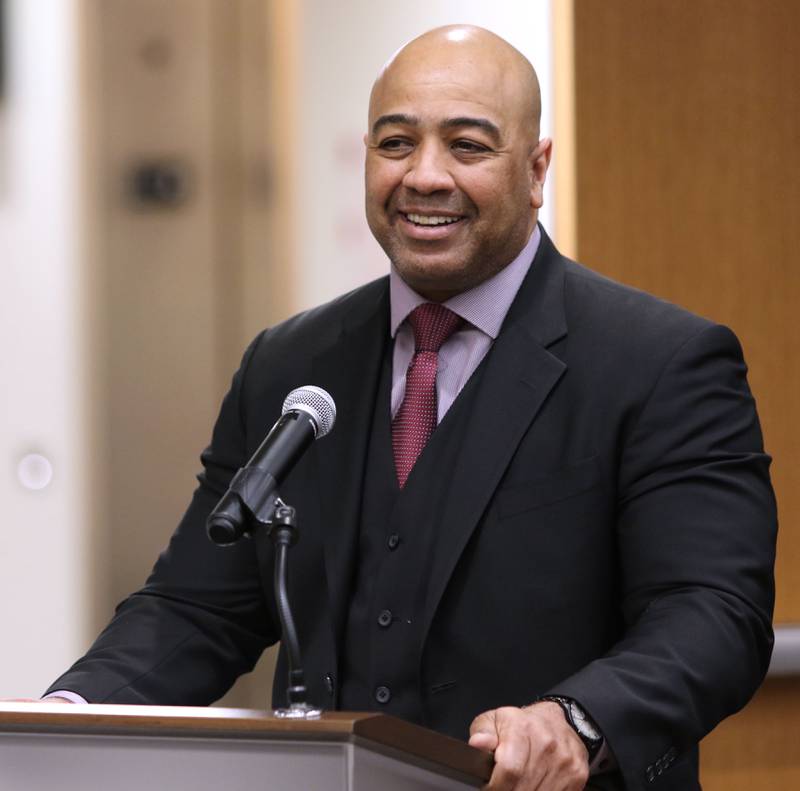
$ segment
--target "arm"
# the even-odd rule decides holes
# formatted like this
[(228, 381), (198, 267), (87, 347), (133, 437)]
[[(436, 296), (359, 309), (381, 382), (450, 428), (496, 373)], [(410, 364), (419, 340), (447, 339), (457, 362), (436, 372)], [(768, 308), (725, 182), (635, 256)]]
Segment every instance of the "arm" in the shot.
[(264, 648), (279, 638), (276, 620), (265, 602), (255, 541), (243, 541), (232, 547), (218, 548), (206, 537), (205, 520), (236, 470), (246, 459), (246, 434), (241, 415), (242, 390), (258, 339), (247, 351), (222, 406), (211, 444), (202, 455), (204, 469), (190, 506), (143, 588), (126, 599), (117, 609), (114, 617), (86, 655), (47, 690), (72, 690), (91, 702), (182, 704), (205, 705), (220, 697), (240, 674), (251, 670)]
[(559, 685), (559, 692), (581, 701), (605, 734), (631, 788), (644, 787), (650, 767), (666, 756), (681, 754), (748, 701), (766, 674), (772, 645), (773, 572), (776, 530), (775, 505), (754, 402), (746, 382), (746, 369), (736, 337), (723, 327), (712, 327), (694, 336), (677, 351), (661, 374), (628, 437), (620, 464), (618, 526), (623, 612), (626, 628), (623, 639), (606, 655)]
[(772, 573), (776, 524), (775, 505), (768, 474), (769, 458), (762, 451), (761, 435), (738, 342), (725, 327), (706, 327), (680, 346), (660, 372), (636, 417), (623, 427), (618, 477), (617, 538), (620, 567), (620, 598), (625, 633), (608, 652), (547, 692), (576, 699), (595, 721), (611, 747), (628, 789), (647, 788), (649, 774), (667, 771), (723, 718), (745, 705), (766, 673), (773, 638), (770, 625), (774, 594)]

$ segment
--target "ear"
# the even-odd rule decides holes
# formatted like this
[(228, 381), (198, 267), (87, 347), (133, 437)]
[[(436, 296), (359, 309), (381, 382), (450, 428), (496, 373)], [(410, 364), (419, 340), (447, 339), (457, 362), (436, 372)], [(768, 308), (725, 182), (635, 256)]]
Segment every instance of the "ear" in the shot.
[(531, 204), (534, 209), (538, 209), (542, 207), (544, 200), (543, 194), (547, 171), (551, 160), (553, 144), (551, 138), (542, 138), (530, 154), (528, 160), (531, 188)]

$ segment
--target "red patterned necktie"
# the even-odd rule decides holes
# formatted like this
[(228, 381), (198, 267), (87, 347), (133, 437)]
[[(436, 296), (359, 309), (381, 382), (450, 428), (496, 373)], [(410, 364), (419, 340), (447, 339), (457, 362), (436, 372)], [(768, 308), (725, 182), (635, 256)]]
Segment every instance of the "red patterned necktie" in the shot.
[(437, 407), (436, 378), (439, 349), (451, 334), (459, 328), (463, 320), (449, 309), (437, 303), (424, 303), (416, 308), (408, 317), (414, 333), (415, 343), (415, 353), (407, 371), (404, 398), (392, 424), (392, 437), (395, 465), (400, 488), (404, 486), (412, 468), (437, 425)]

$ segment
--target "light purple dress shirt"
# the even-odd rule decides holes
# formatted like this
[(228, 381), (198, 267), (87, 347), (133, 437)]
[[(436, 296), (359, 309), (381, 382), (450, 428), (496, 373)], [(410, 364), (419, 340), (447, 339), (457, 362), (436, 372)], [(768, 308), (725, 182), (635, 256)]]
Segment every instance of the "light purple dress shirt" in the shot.
[[(468, 324), (448, 338), (440, 349), (436, 383), (438, 407), (437, 423), (441, 421), (459, 393), (485, 356), (498, 335), (507, 313), (530, 266), (540, 243), (541, 234), (537, 225), (526, 245), (515, 259), (494, 276), (471, 289), (447, 300), (443, 304), (464, 319)], [(408, 286), (392, 265), (390, 273), (391, 336), (395, 338), (392, 374), (391, 413), (394, 418), (403, 400), (407, 370), (414, 354), (415, 345), (412, 327), (405, 320), (417, 306), (428, 301)]]

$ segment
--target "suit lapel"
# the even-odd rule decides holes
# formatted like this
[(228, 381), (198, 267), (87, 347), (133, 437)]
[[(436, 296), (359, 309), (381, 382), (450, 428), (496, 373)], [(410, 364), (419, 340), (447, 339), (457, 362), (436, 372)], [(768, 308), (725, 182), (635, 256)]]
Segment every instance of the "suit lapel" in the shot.
[(542, 242), (529, 272), (509, 311), (500, 334), (484, 362), (484, 369), (475, 398), (469, 434), (465, 437), (459, 459), (453, 471), (453, 480), (441, 523), (437, 528), (437, 542), (424, 613), (423, 638), (427, 636), (431, 621), (460, 555), (489, 503), (521, 440), (535, 418), (546, 398), (566, 370), (566, 365), (546, 348), (565, 335), (567, 330), (564, 312), (564, 269), (560, 257), (543, 231)]
[(329, 390), (337, 405), (336, 425), (330, 435), (318, 442), (318, 478), (327, 580), (337, 646), (345, 623), (350, 584), (357, 556), (358, 529), (364, 470), (367, 453), (372, 411), (376, 405), (381, 366), (389, 333), (388, 283), (387, 278), (367, 288), (365, 296), (343, 319), (340, 333), (330, 346), (323, 349), (313, 358), (312, 367), (315, 383)]

